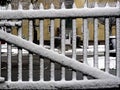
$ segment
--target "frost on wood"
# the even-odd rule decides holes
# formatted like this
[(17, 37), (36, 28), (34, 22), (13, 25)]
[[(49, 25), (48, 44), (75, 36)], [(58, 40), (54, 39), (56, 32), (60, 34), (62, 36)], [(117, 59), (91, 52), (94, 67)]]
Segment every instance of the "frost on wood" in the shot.
[(104, 79), (108, 78), (116, 80), (117, 78), (114, 76), (99, 70), (95, 68), (90, 67), (87, 65), (79, 62), (75, 60), (73, 61), (74, 60), (63, 55), (61, 55), (51, 50), (46, 49), (43, 47), (39, 45), (37, 45), (31, 42), (25, 40), (21, 38), (10, 34), (0, 30), (0, 34), (1, 32), (0, 38), (10, 43), (12, 43), (19, 47), (20, 47), (29, 51), (35, 53), (44, 57), (47, 58), (51, 59), (53, 61), (63, 65), (64, 66), (66, 66), (78, 71), (83, 72), (83, 73), (94, 77), (95, 78)]
[(120, 83), (116, 80), (117, 81), (109, 80), (103, 79), (105, 80), (85, 80), (75, 81), (77, 80), (69, 81), (53, 81), (39, 82), (40, 81), (36, 82), (13, 82), (9, 83), (11, 82), (6, 82), (2, 84), (0, 84), (0, 90), (1, 88), (4, 89), (2, 88), (7, 89), (79, 89), (77, 88), (84, 89), (89, 89), (87, 88), (91, 89), (110, 88), (114, 88), (114, 87), (118, 88), (120, 86), (116, 85)]
[(34, 10), (32, 5), (31, 3), (30, 8), (29, 10), (22, 10), (24, 9), (16, 10), (0, 10), (0, 17), (3, 19), (16, 19), (31, 18), (55, 18), (62, 17), (60, 18), (65, 17), (74, 17), (72, 18), (77, 17), (94, 17), (109, 16), (118, 16), (120, 15), (120, 11), (119, 7), (108, 7), (102, 8), (104, 7), (90, 8), (79, 8), (65, 9), (63, 4), (62, 9), (51, 9), (43, 10), (42, 7), (42, 5), (40, 9), (36, 10)]
[[(104, 16), (102, 17), (113, 16), (120, 16), (120, 10), (117, 3), (117, 7), (111, 7), (107, 5), (103, 8), (99, 7), (98, 6), (97, 4), (94, 6), (98, 8), (88, 8), (86, 3), (84, 8), (77, 9), (75, 5), (74, 4), (72, 9), (66, 9), (64, 4), (63, 2), (62, 7), (62, 8), (57, 10), (55, 9), (53, 4), (51, 4), (51, 8), (46, 10), (44, 10), (44, 8), (41, 3), (39, 10), (34, 10), (33, 8), (33, 4), (30, 4), (29, 9), (30, 10), (23, 10), (22, 6), (23, 5), (19, 4), (19, 10), (12, 10), (12, 9), (11, 5), (8, 6), (8, 10), (0, 10), (0, 17), (3, 19), (29, 19), (31, 20), (35, 18), (41, 19), (40, 22), (40, 29), (42, 33), (41, 32), (40, 39), (40, 45), (35, 45), (37, 44), (32, 43), (32, 27), (34, 22), (30, 21), (29, 26), (29, 31), (30, 29), (29, 36), (29, 41), (27, 41), (21, 38), (4, 32), (5, 31), (0, 31), (0, 38), (10, 43), (14, 44), (18, 47), (25, 49), (30, 52), (37, 54), (41, 56), (49, 59), (53, 62), (55, 62), (68, 67), (72, 68), (73, 70), (81, 72), (86, 75), (89, 75), (95, 78), (94, 80), (83, 80), (79, 81), (73, 80), (69, 81), (65, 81), (65, 79), (60, 81), (54, 81), (54, 63), (51, 63), (51, 81), (47, 82), (43, 81), (44, 79), (44, 63), (43, 65), (44, 61), (42, 58), (40, 64), (43, 64), (39, 67), (41, 67), (40, 76), (41, 81), (36, 82), (32, 80), (33, 74), (33, 57), (31, 53), (29, 59), (29, 82), (25, 82), (21, 80), (22, 76), (19, 74), (19, 80), (16, 82), (11, 82), (11, 57), (9, 57), (8, 68), (8, 81), (4, 83), (0, 84), (0, 88), (5, 87), (3, 88), (10, 89), (37, 89), (48, 89), (71, 88), (79, 88), (83, 89), (88, 88), (94, 88), (92, 87), (99, 88), (104, 88), (109, 87), (107, 88), (114, 87), (118, 87), (118, 84), (120, 84), (120, 82), (118, 78), (114, 76), (99, 70), (96, 68), (91, 67), (85, 64), (81, 63), (76, 60), (76, 56), (75, 56), (77, 51), (76, 48), (76, 26), (75, 19), (73, 19), (73, 53), (73, 57), (72, 59), (65, 56), (66, 52), (65, 51), (65, 18), (74, 18), (81, 17), (79, 18), (99, 17)], [(54, 49), (54, 34), (53, 36), (54, 30), (54, 18), (62, 18), (62, 46), (62, 54), (59, 54), (53, 51)], [(51, 19), (51, 50), (45, 49), (43, 46), (43, 40), (44, 42), (43, 33), (43, 21), (46, 17), (47, 18)], [(94, 59), (90, 60), (91, 58), (87, 58), (87, 55), (88, 51), (93, 52), (93, 50), (87, 50), (87, 45), (85, 42), (84, 47), (85, 45), (84, 52), (84, 61), (86, 60), (86, 63), (89, 63), (93, 66), (93, 63), (91, 64), (91, 61), (92, 63)], [(12, 22), (1, 22), (0, 25), (7, 26), (7, 25), (12, 26), (20, 26), (21, 24), (22, 23)], [(23, 62), (19, 61), (19, 72), (20, 74), (22, 70), (22, 68), (20, 64)], [(62, 75), (62, 80), (65, 76), (65, 68), (63, 68)], [(0, 82), (3, 82), (4, 78), (0, 78)], [(103, 69), (105, 67), (99, 67), (99, 64), (98, 67)], [(11, 49), (10, 49), (9, 53), (10, 55), (11, 53)], [(90, 62), (87, 62), (87, 59), (89, 59)], [(85, 30), (88, 28), (84, 26)], [(86, 42), (87, 37), (84, 41)], [(85, 22), (87, 21), (84, 18)], [(86, 37), (86, 33), (84, 37)], [(96, 46), (98, 46), (97, 43)], [(98, 48), (94, 49), (97, 50), (97, 49)]]

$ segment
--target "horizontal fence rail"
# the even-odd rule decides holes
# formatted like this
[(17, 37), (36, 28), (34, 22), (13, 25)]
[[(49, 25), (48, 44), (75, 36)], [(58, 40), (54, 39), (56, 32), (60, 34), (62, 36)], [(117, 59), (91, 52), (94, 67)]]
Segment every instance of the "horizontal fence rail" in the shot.
[(82, 8), (78, 8), (68, 9), (62, 8), (64, 9), (49, 9), (45, 10), (47, 9), (33, 10), (34, 9), (30, 10), (32, 9), (28, 10), (22, 10), (24, 9), (20, 10), (0, 10), (0, 18), (3, 19), (23, 19), (38, 18), (65, 18), (70, 17), (72, 18), (77, 17), (75, 18), (80, 17), (82, 18), (87, 17), (101, 17), (105, 16), (103, 17), (115, 16), (119, 17), (120, 15), (119, 2), (116, 7), (110, 7), (108, 6), (103, 8), (103, 7), (87, 8), (88, 7)]
[[(96, 2), (94, 8), (90, 8), (86, 5), (82, 8), (77, 8), (75, 4), (73, 4), (73, 8), (66, 10), (64, 2), (61, 6), (61, 9), (56, 9), (52, 3), (50, 9), (44, 9), (44, 7), (41, 3), (39, 9), (34, 9), (33, 3), (30, 5), (28, 10), (24, 10), (20, 2), (17, 10), (12, 10), (11, 4), (9, 4), (7, 10), (0, 10), (0, 40), (4, 40), (4, 42), (7, 42), (7, 60), (1, 50), (0, 63), (1, 63), (0, 67), (2, 67), (2, 62), (7, 63), (7, 65), (0, 69), (0, 75), (1, 73), (0, 82), (0, 89), (45, 89), (74, 88), (72, 89), (78, 88), (82, 89), (99, 88), (119, 88), (120, 82), (120, 78), (119, 80), (120, 74), (120, 47), (119, 43), (120, 35), (119, 37), (120, 31), (120, 5), (119, 0), (114, 7), (110, 7), (107, 3), (105, 7), (99, 7)], [(116, 23), (115, 27), (116, 33), (116, 45), (115, 52), (116, 50), (115, 64), (116, 62), (115, 71), (115, 75), (110, 74), (110, 43), (109, 39), (110, 35), (110, 18), (114, 18)], [(105, 42), (104, 49), (105, 47), (104, 56), (104, 69), (99, 71), (99, 49), (98, 44), (99, 46), (98, 40), (99, 30), (98, 32), (99, 26), (99, 22), (102, 17), (104, 23), (104, 34)], [(82, 22), (83, 35), (82, 42), (83, 42), (79, 49), (81, 50), (80, 54), (78, 51), (77, 44), (77, 19), (80, 19)], [(91, 34), (90, 30), (88, 25), (91, 18), (92, 18), (93, 28), (94, 33), (93, 34), (94, 41), (93, 46), (93, 51), (89, 51), (89, 34)], [(56, 19), (59, 19), (59, 26), (61, 30), (60, 35), (57, 39), (60, 42), (59, 47), (56, 48), (55, 43), (56, 43), (55, 39)], [(66, 43), (66, 36), (67, 30), (66, 23), (67, 25), (66, 19), (70, 18), (72, 24), (71, 29), (71, 33), (69, 36), (70, 41), (70, 45), (67, 44)], [(50, 36), (49, 35), (50, 42), (48, 46), (46, 46), (44, 41), (45, 37), (45, 28), (49, 28), (48, 29)], [(39, 33), (39, 39), (38, 44), (34, 43), (34, 39), (35, 35), (32, 34), (37, 33), (35, 32)], [(16, 46), (18, 51), (16, 55), (13, 55), (12, 51)], [(72, 52), (69, 57), (67, 51), (67, 45), (68, 45)], [(93, 62), (92, 68), (88, 63), (89, 62), (88, 58), (92, 58)], [(23, 39), (23, 35), (24, 29), (27, 33), (27, 38)], [(23, 54), (23, 50), (28, 51), (26, 56)], [(45, 19), (49, 19), (47, 23), (48, 25), (45, 26)], [(14, 82), (14, 74), (16, 74), (17, 79)], [(70, 75), (71, 79), (67, 80), (67, 75)], [(24, 20), (28, 21), (25, 24), (27, 28), (25, 28), (24, 24)], [(14, 56), (17, 56), (17, 60), (14, 61)], [(17, 32), (15, 36), (12, 31)], [(6, 76), (2, 74), (2, 72), (6, 73)], [(82, 79), (77, 79), (77, 77), (82, 77)], [(56, 77), (59, 77), (59, 80), (56, 80)], [(37, 20), (38, 27), (36, 24), (36, 18)], [(37, 77), (37, 80), (33, 79)], [(55, 73), (61, 74), (59, 75)], [(92, 52), (92, 54), (89, 53)]]

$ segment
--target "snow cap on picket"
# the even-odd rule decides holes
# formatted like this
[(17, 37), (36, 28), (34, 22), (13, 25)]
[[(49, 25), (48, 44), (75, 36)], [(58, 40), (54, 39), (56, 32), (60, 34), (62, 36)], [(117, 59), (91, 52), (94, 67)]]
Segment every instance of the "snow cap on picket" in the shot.
[(10, 3), (8, 6), (8, 9), (6, 10), (12, 10), (12, 7)]
[(120, 2), (118, 0), (116, 6), (116, 7), (120, 8)]
[(95, 8), (98, 8), (98, 4), (99, 3), (95, 2)]
[(44, 7), (42, 3), (40, 3), (40, 9), (44, 9)]
[(73, 3), (73, 8), (77, 8), (75, 3)]
[(62, 9), (65, 9), (65, 3), (63, 2), (61, 6)]
[(54, 9), (55, 8), (53, 3), (51, 3), (51, 9)]
[(29, 9), (32, 10), (33, 9), (33, 5), (32, 2), (29, 6)]
[(107, 2), (105, 7), (110, 7), (108, 2)]
[(19, 4), (18, 9), (21, 10), (23, 9), (23, 7), (20, 1)]
[(87, 8), (87, 0), (86, 0), (84, 6), (84, 8)]

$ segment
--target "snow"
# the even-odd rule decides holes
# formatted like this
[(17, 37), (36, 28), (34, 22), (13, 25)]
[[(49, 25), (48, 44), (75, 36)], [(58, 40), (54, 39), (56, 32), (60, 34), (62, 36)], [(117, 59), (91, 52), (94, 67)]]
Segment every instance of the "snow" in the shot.
[(15, 22), (7, 21), (5, 20), (0, 22), (0, 26), (21, 26), (22, 22), (21, 21)]
[[(104, 62), (105, 64), (105, 57), (102, 55), (104, 55), (104, 51), (105, 51), (104, 47), (106, 46), (103, 45), (99, 45), (98, 48), (98, 54), (103, 56), (97, 57), (99, 58), (98, 59), (98, 68), (100, 69), (104, 69), (105, 67)], [(116, 57), (110, 57), (110, 69), (116, 69)], [(5, 55), (3, 56), (7, 55), (7, 44), (3, 44), (1, 45), (2, 47), (2, 55)], [(94, 60), (93, 57), (89, 57), (88, 59), (87, 57), (87, 61), (88, 65), (92, 66), (92, 68), (94, 64)], [(93, 46), (91, 46), (93, 45), (89, 46), (87, 50), (89, 55), (93, 55)], [(12, 55), (14, 55), (18, 54), (18, 50), (17, 47), (13, 46), (12, 51)], [(77, 48), (76, 51), (77, 56), (78, 55), (82, 55), (83, 53), (83, 49), (81, 48)], [(24, 55), (28, 55), (28, 51), (24, 49), (22, 49), (22, 54)], [(68, 55), (72, 55), (72, 50), (67, 50), (69, 51), (65, 51), (65, 54)], [(61, 52), (57, 49), (54, 50), (54, 51), (59, 53)], [(43, 46), (46, 48), (50, 49), (50, 47), (48, 46)], [(115, 50), (111, 50), (110, 52), (115, 52)]]
[(0, 38), (10, 43), (12, 43), (19, 47), (23, 48), (31, 52), (35, 53), (44, 57), (50, 59), (54, 62), (61, 64), (61, 65), (69, 67), (73, 69), (74, 70), (76, 70), (84, 73), (85, 74), (92, 76), (95, 78), (102, 79), (107, 79), (105, 78), (111, 79), (115, 79), (113, 80), (119, 79), (114, 76), (104, 72), (96, 68), (94, 68), (82, 63), (70, 58), (65, 56), (66, 55), (61, 54), (57, 54), (59, 53), (52, 51), (54, 50), (49, 50), (40, 45), (37, 45), (31, 42), (25, 40), (21, 38), (14, 35), (12, 35), (3, 31), (0, 30), (1, 36), (0, 34)]
[[(98, 48), (98, 54), (100, 55), (104, 55), (105, 50), (105, 46), (103, 45), (99, 45)], [(89, 55), (93, 55), (93, 46), (91, 45), (92, 46), (88, 46), (87, 53)], [(81, 48), (77, 48), (76, 50), (76, 54), (79, 55), (83, 55), (83, 49)], [(64, 53), (67, 55), (72, 55), (71, 52), (72, 54), (72, 50), (69, 50)]]
[(41, 90), (48, 89), (79, 89), (77, 88), (82, 89), (89, 89), (87, 88), (91, 89), (106, 88), (110, 88), (119, 87), (119, 80), (114, 81), (107, 79), (103, 79), (105, 80), (81, 80), (75, 81), (77, 80), (72, 81), (74, 80), (70, 81), (51, 81), (41, 82), (43, 81), (25, 82), (26, 81), (22, 82), (6, 82), (2, 84), (0, 84), (0, 89), (4, 89), (2, 88), (7, 89), (34, 89), (39, 90), (43, 89)]
[[(2, 44), (1, 46), (2, 50), (1, 48), (2, 56), (7, 56), (7, 44)], [(12, 47), (12, 55), (14, 55), (18, 54), (18, 50), (17, 47), (13, 46)], [(22, 49), (22, 51), (23, 55), (27, 55), (28, 53), (28, 51), (24, 49)]]
[[(10, 88), (15, 87), (18, 89), (23, 87), (24, 88), (39, 88), (43, 87), (47, 88), (58, 88), (58, 89), (62, 87), (67, 88), (75, 87), (76, 88), (87, 88), (94, 87), (98, 88), (102, 87), (105, 88), (106, 86), (110, 87), (113, 85), (120, 84), (120, 82), (118, 78), (114, 76), (104, 72), (96, 68), (93, 68), (93, 57), (87, 58), (87, 61), (88, 65), (77, 61), (77, 60), (67, 57), (64, 55), (64, 51), (65, 49), (63, 46), (64, 46), (64, 42), (63, 42), (62, 50), (62, 54), (58, 54), (57, 49), (55, 53), (53, 50), (51, 50), (47, 49), (41, 45), (37, 45), (29, 41), (33, 41), (30, 39), (27, 41), (19, 37), (0, 31), (1, 35), (0, 34), (0, 38), (10, 43), (12, 43), (18, 46), (19, 47), (24, 48), (22, 51), (23, 55), (28, 54), (28, 51), (35, 53), (44, 57), (50, 59), (54, 62), (56, 62), (63, 65), (71, 68), (74, 70), (76, 70), (84, 73), (85, 74), (93, 76), (94, 78), (103, 79), (101, 80), (88, 80), (76, 81), (68, 82), (70, 81), (54, 82), (54, 81), (50, 83), (51, 82), (43, 82), (33, 83), (33, 81), (26, 83), (21, 82), (15, 83), (10, 82), (4, 83), (6, 88)], [(30, 18), (41, 18), (39, 17), (45, 18), (45, 17), (47, 18), (52, 17), (50, 18), (61, 17), (87, 17), (94, 16), (92, 17), (105, 16), (109, 16), (107, 15), (114, 16), (112, 15), (116, 16), (120, 15), (119, 10), (119, 8), (115, 7), (113, 8), (108, 6), (104, 8), (94, 8), (90, 9), (86, 7), (87, 8), (77, 9), (78, 8), (74, 9), (66, 10), (64, 6), (66, 5), (63, 5), (61, 10), (56, 10), (52, 9), (43, 11), (44, 10), (33, 10), (33, 6), (31, 4), (30, 9), (31, 10), (11, 10), (11, 6), (10, 8), (9, 6), (10, 10), (4, 11), (1, 10), (0, 13), (0, 17), (3, 19), (10, 19), (15, 18), (13, 19)], [(99, 48), (98, 46), (98, 54), (101, 55), (102, 55), (102, 57), (98, 57), (98, 61), (99, 63), (98, 67), (101, 69), (103, 69), (105, 68), (104, 63), (105, 63), (104, 54), (105, 50), (104, 46), (100, 46)], [(115, 63), (116, 58), (114, 57), (110, 57), (110, 68), (116, 69), (116, 61)], [(86, 51), (87, 51), (88, 55), (93, 55), (93, 46), (89, 46)], [(12, 54), (14, 55), (18, 54), (18, 50), (17, 47), (13, 46), (12, 49)], [(7, 45), (5, 44), (6, 45), (2, 45), (2, 54), (3, 52), (6, 56), (7, 50)], [(83, 49), (81, 48), (77, 49), (76, 48), (77, 55), (82, 55), (83, 53)], [(65, 51), (65, 54), (68, 55), (72, 55), (72, 52), (76, 50), (67, 50), (69, 51)], [(30, 62), (31, 64), (32, 62), (32, 58)], [(63, 36), (63, 41), (65, 40)], [(63, 22), (62, 24), (64, 24), (64, 19)], [(63, 31), (63, 35), (65, 36), (64, 33)], [(85, 51), (84, 55), (86, 53)], [(1, 85), (0, 87), (1, 89)]]
[[(101, 69), (105, 69), (105, 64), (104, 66), (105, 62), (105, 57), (103, 55), (102, 57), (98, 57), (98, 68)], [(114, 57), (110, 57), (110, 69), (116, 69), (116, 58)], [(94, 64), (93, 61), (94, 63), (93, 58), (88, 58), (87, 61), (88, 65), (92, 66), (93, 68)]]
[(66, 17), (74, 17), (72, 18), (77, 17), (89, 17), (93, 16), (91, 17), (107, 16), (118, 16), (120, 15), (119, 11), (119, 7), (106, 7), (90, 8), (79, 8), (65, 9), (63, 6), (62, 9), (47, 9), (43, 10), (45, 9), (32, 10), (32, 8), (29, 10), (10, 10), (12, 9), (8, 10), (0, 10), (0, 17), (3, 19), (16, 19), (31, 18), (48, 18), (63, 17), (61, 18)]

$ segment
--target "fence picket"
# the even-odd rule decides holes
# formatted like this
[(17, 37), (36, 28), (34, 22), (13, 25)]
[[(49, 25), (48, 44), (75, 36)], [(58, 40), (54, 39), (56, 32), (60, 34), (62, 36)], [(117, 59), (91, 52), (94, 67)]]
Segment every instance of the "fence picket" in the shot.
[(11, 81), (12, 74), (11, 76), (12, 68), (12, 63), (11, 59), (12, 55), (11, 52), (12, 54), (12, 48), (11, 44), (7, 43), (7, 50), (8, 50), (7, 54), (8, 62), (8, 81)]
[(98, 19), (96, 17), (94, 20), (94, 66), (98, 68)]
[[(19, 48), (18, 46), (18, 81), (22, 81), (22, 48)], [(18, 27), (18, 36), (22, 38), (22, 24), (21, 22), (21, 26)], [(23, 8), (20, 2), (19, 5), (18, 10), (22, 10)], [(22, 20), (21, 19), (21, 21), (22, 21)]]
[[(51, 38), (50, 42), (51, 46), (50, 44), (51, 47), (51, 50), (55, 51), (54, 50), (54, 43), (55, 45), (54, 40), (54, 20), (52, 18), (51, 23), (51, 27), (50, 25), (51, 29), (51, 32), (50, 30), (51, 34)], [(52, 61), (51, 63), (51, 80), (55, 80), (55, 75), (54, 77), (55, 73), (55, 65)]]
[(1, 78), (1, 68), (2, 68), (1, 64), (2, 60), (2, 55), (1, 57), (2, 53), (1, 55), (2, 51), (2, 45), (1, 44), (2, 44), (0, 40), (0, 76)]
[[(22, 81), (22, 48), (19, 48), (18, 46), (18, 81)], [(22, 27), (18, 27), (18, 36), (22, 38)]]
[(116, 64), (117, 76), (120, 77), (120, 18), (116, 18), (116, 33), (117, 31), (116, 36), (117, 46), (116, 50), (117, 48), (116, 52), (117, 50), (116, 54), (116, 58), (117, 58)]
[(109, 58), (109, 18), (106, 18), (105, 21), (105, 71), (108, 72), (109, 72), (109, 67), (110, 63)]
[[(62, 34), (61, 39), (61, 51), (64, 56), (65, 54), (65, 19), (62, 19), (61, 22), (61, 36)], [(62, 80), (65, 80), (65, 69), (66, 68), (62, 67)]]
[[(40, 19), (40, 26), (39, 24), (40, 28), (40, 37), (39, 42), (41, 43), (38, 43), (42, 46), (44, 46), (44, 20), (42, 19)], [(40, 81), (44, 81), (44, 59), (40, 57)], [(44, 7), (43, 4), (40, 4), (40, 9), (43, 9), (44, 11)]]
[[(43, 29), (44, 25), (43, 24), (44, 20), (40, 20), (40, 41), (39, 41), (41, 46), (44, 46), (44, 27)], [(43, 58), (40, 57), (40, 80), (43, 81), (44, 79), (44, 62)]]
[[(73, 19), (72, 22), (73, 27), (72, 32), (72, 57), (75, 61), (76, 59), (76, 41), (77, 43), (76, 38), (76, 19)], [(76, 73), (77, 72), (73, 71), (73, 79), (76, 79)], [(71, 38), (71, 37), (70, 36), (70, 38)]]
[[(33, 81), (33, 53), (31, 52), (29, 52), (29, 81)], [(32, 42), (33, 40), (33, 21), (31, 20), (29, 20), (29, 41)]]

